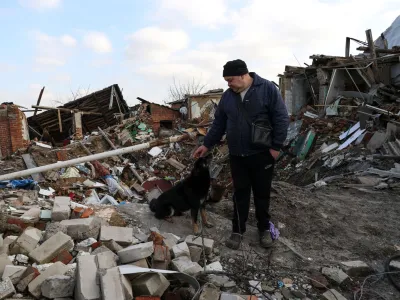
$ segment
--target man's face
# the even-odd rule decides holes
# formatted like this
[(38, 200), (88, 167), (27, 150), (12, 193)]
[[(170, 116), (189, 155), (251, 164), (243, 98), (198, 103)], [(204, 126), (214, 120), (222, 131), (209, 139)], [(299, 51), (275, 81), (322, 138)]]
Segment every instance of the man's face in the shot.
[(231, 76), (227, 77), (224, 77), (225, 81), (227, 81), (229, 88), (231, 88), (234, 92), (239, 93), (245, 86), (245, 82), (243, 78), (243, 76)]

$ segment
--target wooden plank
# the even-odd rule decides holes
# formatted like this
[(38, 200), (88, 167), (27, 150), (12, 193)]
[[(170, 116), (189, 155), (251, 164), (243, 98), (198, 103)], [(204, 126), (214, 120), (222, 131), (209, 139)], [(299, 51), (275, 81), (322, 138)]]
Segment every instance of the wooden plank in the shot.
[[(117, 149), (117, 148), (108, 137), (106, 133), (99, 127), (98, 128), (98, 129), (103, 137), (111, 147), (115, 150)], [(122, 155), (118, 155), (121, 160), (123, 161), (124, 159)]]
[(176, 160), (172, 158), (169, 158), (167, 161), (170, 165), (174, 167), (180, 171), (183, 171), (186, 167), (186, 166)]
[(349, 37), (346, 37), (346, 44), (345, 53), (345, 57), (349, 57), (350, 55), (350, 41), (351, 41)]
[(379, 75), (376, 58), (377, 58), (376, 55), (375, 47), (372, 35), (372, 33), (371, 29), (367, 29), (369, 30), (366, 30), (366, 35), (368, 43), (368, 45), (372, 61), (372, 68), (374, 75), (376, 81), (379, 82)]
[[(31, 154), (27, 153), (28, 154), (22, 154), (22, 157), (24, 161), (27, 168), (30, 169), (38, 167)], [(36, 174), (32, 174), (31, 176), (35, 181), (40, 183), (45, 181), (45, 179), (41, 173), (34, 173)]]

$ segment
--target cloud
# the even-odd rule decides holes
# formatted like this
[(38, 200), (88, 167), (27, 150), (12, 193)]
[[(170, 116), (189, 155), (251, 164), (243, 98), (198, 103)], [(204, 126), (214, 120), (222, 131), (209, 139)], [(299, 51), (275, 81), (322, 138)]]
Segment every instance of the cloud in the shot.
[(125, 50), (127, 57), (130, 59), (139, 61), (143, 59), (152, 60), (158, 62), (165, 62), (174, 54), (188, 47), (189, 43), (189, 37), (183, 30), (163, 29), (155, 26), (153, 27), (148, 27), (140, 29), (128, 37), (129, 44)]
[(71, 81), (71, 76), (69, 74), (63, 73), (59, 73), (52, 76), (51, 76), (50, 80), (56, 82), (62, 83), (66, 83)]
[(24, 7), (38, 10), (45, 10), (52, 9), (56, 8), (60, 6), (62, 2), (62, 0), (18, 0), (19, 4)]
[(108, 53), (112, 51), (112, 45), (110, 41), (104, 33), (98, 32), (93, 32), (95, 31), (85, 34), (84, 39), (84, 44), (87, 48), (91, 49), (97, 53), (101, 54)]
[(37, 66), (43, 66), (56, 67), (65, 65), (68, 58), (72, 55), (73, 51), (77, 44), (76, 39), (69, 35), (51, 36), (40, 31), (35, 31), (32, 33), (32, 37), (35, 44), (36, 52), (36, 56), (34, 60)]
[[(206, 27), (210, 29), (214, 29), (219, 25), (224, 24), (228, 22), (228, 0), (194, 0), (190, 1), (172, 0), (160, 0), (156, 14), (156, 19), (163, 19), (174, 24), (182, 20), (198, 27)], [(175, 18), (178, 14), (179, 18)]]

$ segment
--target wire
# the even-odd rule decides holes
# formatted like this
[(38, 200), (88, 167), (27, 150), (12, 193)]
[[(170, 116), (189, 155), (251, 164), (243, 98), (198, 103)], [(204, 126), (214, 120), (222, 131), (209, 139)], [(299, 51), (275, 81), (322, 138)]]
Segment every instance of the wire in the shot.
[[(356, 292), (355, 292), (354, 296), (354, 300), (359, 300), (361, 300), (363, 296), (364, 288), (365, 285), (367, 280), (370, 278), (377, 276), (385, 275), (390, 274), (400, 274), (400, 271), (394, 271), (392, 272), (386, 272), (378, 273), (370, 275), (365, 278), (361, 287), (360, 290)], [(393, 258), (400, 257), (400, 255), (396, 255), (388, 260), (389, 264)], [(360, 297), (357, 299), (356, 296), (358, 293), (359, 292), (360, 292)], [(394, 286), (397, 288), (397, 285)], [(375, 290), (374, 292), (376, 293)]]

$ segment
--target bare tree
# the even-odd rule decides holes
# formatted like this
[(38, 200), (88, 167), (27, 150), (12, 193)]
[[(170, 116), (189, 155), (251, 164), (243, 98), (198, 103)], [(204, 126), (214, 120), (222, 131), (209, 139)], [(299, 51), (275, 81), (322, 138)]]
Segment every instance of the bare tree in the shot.
[(202, 93), (207, 85), (207, 84), (202, 83), (201, 80), (193, 78), (190, 80), (184, 83), (178, 82), (177, 81), (175, 77), (173, 77), (173, 84), (169, 87), (168, 94), (168, 100), (172, 102), (173, 101), (175, 101), (183, 99), (188, 95), (194, 94), (198, 94)]

